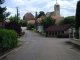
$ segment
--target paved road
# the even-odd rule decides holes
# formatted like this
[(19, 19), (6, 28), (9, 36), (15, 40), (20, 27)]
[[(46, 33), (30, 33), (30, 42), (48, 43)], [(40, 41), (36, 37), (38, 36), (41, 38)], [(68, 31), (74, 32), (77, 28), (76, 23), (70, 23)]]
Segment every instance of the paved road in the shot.
[(65, 41), (67, 41), (70, 39), (66, 39), (62, 38), (64, 39), (55, 38), (43, 37), (38, 34), (39, 33), (35, 33), (28, 31), (24, 31), (27, 33), (21, 38), (19, 39), (22, 40), (25, 44), (18, 48), (13, 51), (14, 52), (10, 54), (5, 58), (2, 60), (80, 60), (80, 53), (72, 49), (69, 48), (71, 47), (67, 45), (66, 46)]

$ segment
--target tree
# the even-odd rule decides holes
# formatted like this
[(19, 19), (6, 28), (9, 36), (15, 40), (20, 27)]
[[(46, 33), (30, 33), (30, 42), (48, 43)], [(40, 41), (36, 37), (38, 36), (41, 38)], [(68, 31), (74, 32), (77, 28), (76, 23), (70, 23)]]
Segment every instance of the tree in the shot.
[(60, 24), (58, 25), (67, 24), (75, 24), (75, 19), (73, 17), (69, 16), (70, 17), (66, 17), (58, 23)]
[(27, 25), (27, 29), (32, 30), (30, 29), (35, 28), (35, 25), (31, 23), (28, 23)]
[(38, 18), (42, 17), (40, 16), (45, 16), (45, 13), (42, 11), (40, 11), (37, 17)]
[(44, 29), (45, 29), (49, 27), (50, 26), (54, 26), (55, 24), (56, 19), (55, 19), (50, 16), (48, 17), (46, 17), (42, 19), (40, 23), (41, 23), (41, 26), (42, 24)]
[(9, 19), (9, 20), (14, 21), (14, 16), (10, 16)]
[[(18, 23), (22, 26), (26, 26), (27, 24), (26, 20), (22, 20), (18, 15)], [(9, 20), (17, 22), (17, 15), (13, 16), (11, 16), (10, 15)]]
[(5, 26), (5, 28), (11, 30), (15, 30), (20, 36), (21, 31), (22, 33), (21, 26), (21, 25), (14, 21), (12, 21), (8, 22)]
[(39, 17), (38, 16), (37, 12), (36, 11), (35, 18)]
[(4, 12), (8, 9), (5, 7), (1, 7), (1, 3), (2, 4), (6, 1), (4, 0), (0, 0), (0, 20), (2, 23), (2, 28), (3, 26), (4, 18), (8, 17), (10, 14), (9, 12)]
[(76, 26), (75, 26), (77, 30), (79, 29), (80, 25), (80, 1), (77, 2), (76, 14), (75, 18), (76, 22)]
[(4, 3), (6, 1), (4, 0), (0, 0), (0, 5)]
[(19, 23), (21, 26), (26, 27), (27, 25), (27, 24), (26, 20), (20, 20)]
[[(9, 20), (13, 21), (16, 21), (17, 23), (17, 15), (15, 13), (15, 16), (11, 16), (10, 15)], [(18, 23), (21, 19), (18, 15)]]

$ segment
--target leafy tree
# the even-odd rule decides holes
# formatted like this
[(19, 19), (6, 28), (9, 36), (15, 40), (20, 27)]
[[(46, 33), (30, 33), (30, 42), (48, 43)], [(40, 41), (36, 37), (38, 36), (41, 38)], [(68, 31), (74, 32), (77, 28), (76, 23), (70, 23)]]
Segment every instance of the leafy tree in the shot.
[[(22, 20), (18, 15), (18, 22), (18, 23), (22, 26), (26, 26), (27, 24), (26, 20)], [(17, 22), (16, 20), (17, 16), (15, 15), (16, 16), (11, 16), (10, 15), (9, 20), (14, 21), (16, 21)]]
[(76, 29), (78, 30), (80, 26), (80, 0), (77, 2), (76, 14), (75, 21), (76, 19)]
[(3, 26), (4, 18), (8, 17), (10, 14), (9, 12), (4, 12), (8, 9), (5, 7), (1, 7), (1, 3), (2, 4), (6, 1), (4, 0), (0, 0), (0, 21), (2, 22), (2, 26)]
[[(16, 21), (17, 23), (17, 15), (15, 13), (15, 16), (11, 16), (10, 15), (9, 20), (13, 21)], [(21, 19), (18, 15), (18, 23)]]
[(11, 21), (9, 22), (5, 25), (6, 30), (7, 29), (14, 30), (19, 34), (21, 33), (21, 25), (14, 21)]
[(27, 25), (27, 24), (26, 20), (20, 20), (19, 23), (21, 26), (26, 27)]
[(9, 19), (9, 20), (14, 21), (14, 16), (10, 16)]
[(37, 12), (36, 11), (35, 18), (39, 17), (38, 16)]
[(60, 24), (58, 25), (67, 24), (75, 24), (75, 19), (74, 18), (69, 16), (70, 17), (66, 17), (58, 23)]
[(55, 24), (55, 22), (56, 20), (49, 16), (50, 17), (46, 17), (42, 19), (40, 23), (42, 24), (44, 29), (48, 28), (50, 26), (54, 26)]
[(35, 25), (31, 23), (28, 23), (27, 25), (27, 29), (32, 30), (30, 29), (35, 28)]
[(0, 0), (0, 5), (4, 3), (6, 1), (4, 0)]
[(40, 11), (37, 17), (38, 18), (42, 16), (45, 16), (45, 13), (42, 11)]

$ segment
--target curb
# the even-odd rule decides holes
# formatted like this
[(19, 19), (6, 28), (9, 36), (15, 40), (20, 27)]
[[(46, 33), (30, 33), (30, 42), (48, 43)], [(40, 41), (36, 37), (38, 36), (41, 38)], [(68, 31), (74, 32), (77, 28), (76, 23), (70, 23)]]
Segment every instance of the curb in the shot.
[(0, 56), (0, 60), (1, 59), (13, 52), (15, 49), (11, 50), (11, 51), (7, 53), (2, 56)]
[[(4, 58), (5, 57), (16, 50), (18, 48), (14, 48), (14, 49), (7, 53), (1, 56), (0, 55), (0, 59)], [(22, 46), (29, 43), (30, 42), (27, 42), (21, 45)]]

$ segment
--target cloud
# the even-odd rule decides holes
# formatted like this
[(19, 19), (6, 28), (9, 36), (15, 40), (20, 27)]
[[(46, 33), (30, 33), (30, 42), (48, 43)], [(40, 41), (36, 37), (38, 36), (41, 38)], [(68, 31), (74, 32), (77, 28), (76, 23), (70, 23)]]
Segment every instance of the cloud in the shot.
[(7, 8), (6, 12), (10, 12), (11, 13), (10, 16), (14, 16), (16, 13), (16, 9), (15, 8), (5, 7)]
[[(12, 2), (11, 1), (12, 5), (12, 6), (16, 7), (18, 6), (19, 7), (19, 11), (21, 18), (22, 18), (25, 13), (30, 12), (34, 14), (35, 15), (36, 10), (37, 12), (42, 11), (44, 11), (46, 13), (47, 12), (54, 11), (54, 5), (56, 2), (56, 0), (11, 0)], [(60, 9), (61, 13), (60, 11), (62, 17), (63, 16), (75, 15), (76, 10), (76, 6), (77, 2), (76, 0), (58, 0), (58, 4), (60, 4)], [(9, 12), (10, 10), (11, 14), (11, 15), (15, 15), (16, 11), (16, 9), (11, 7), (11, 6), (8, 6), (7, 8)], [(63, 12), (64, 12), (64, 13), (63, 14)]]

